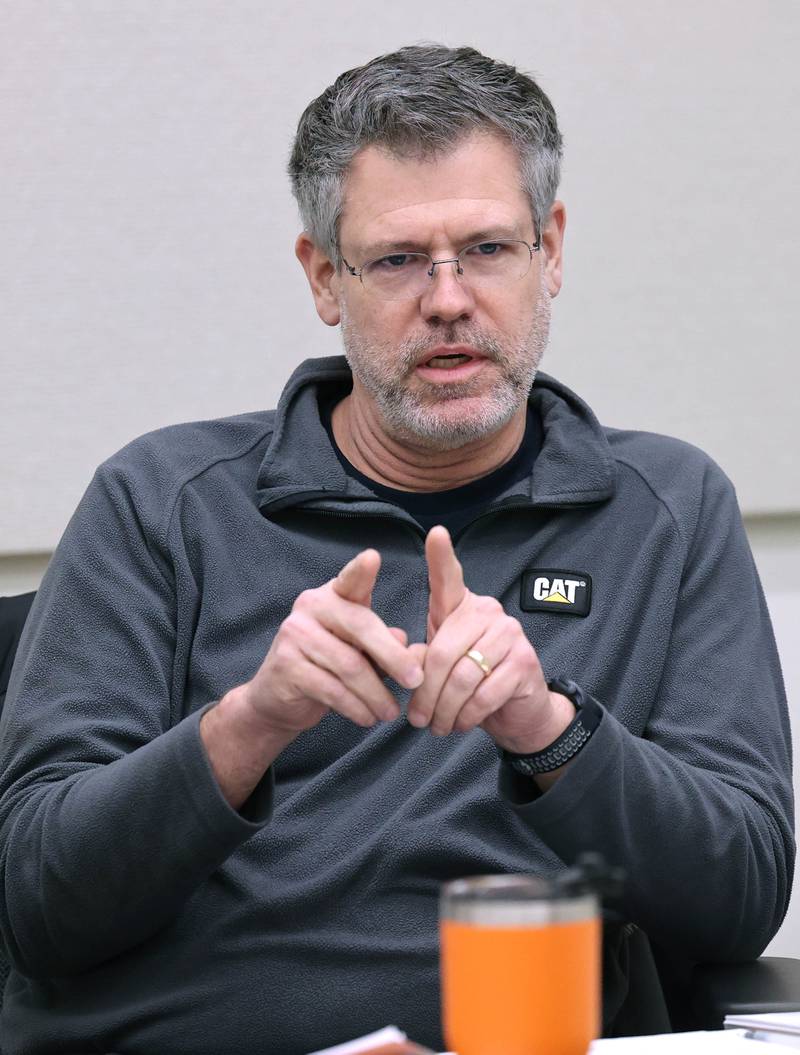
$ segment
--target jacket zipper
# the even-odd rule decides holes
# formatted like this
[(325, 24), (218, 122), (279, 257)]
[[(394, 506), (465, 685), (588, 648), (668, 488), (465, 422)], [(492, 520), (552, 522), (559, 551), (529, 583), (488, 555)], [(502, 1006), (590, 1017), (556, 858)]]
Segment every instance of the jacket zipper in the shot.
[[(480, 521), (498, 515), (507, 511), (530, 510), (567, 510), (587, 508), (597, 503), (592, 502), (580, 503), (565, 503), (533, 504), (529, 502), (510, 502), (480, 514), (463, 527), (453, 538), (454, 547), (466, 533)], [(304, 511), (345, 519), (360, 519), (368, 517), (381, 520), (388, 520), (394, 523), (404, 525), (412, 534), (418, 535), (424, 543), (426, 534), (422, 528), (411, 524), (404, 519), (391, 514), (350, 512), (346, 511), (315, 508), (311, 507)]]
[(409, 523), (404, 519), (391, 514), (371, 513), (362, 513), (306, 507), (305, 512), (342, 519), (358, 519), (371, 518), (381, 520), (387, 520), (406, 527), (412, 535), (418, 535), (424, 544), (425, 533), (420, 526)]

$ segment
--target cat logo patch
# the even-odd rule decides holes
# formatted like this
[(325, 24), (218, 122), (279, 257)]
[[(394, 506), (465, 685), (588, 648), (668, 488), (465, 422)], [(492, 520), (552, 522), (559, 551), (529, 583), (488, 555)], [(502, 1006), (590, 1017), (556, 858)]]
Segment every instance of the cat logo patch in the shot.
[(590, 575), (580, 572), (550, 569), (529, 569), (522, 576), (520, 608), (525, 611), (548, 612), (582, 617), (588, 615), (591, 605), (592, 582)]

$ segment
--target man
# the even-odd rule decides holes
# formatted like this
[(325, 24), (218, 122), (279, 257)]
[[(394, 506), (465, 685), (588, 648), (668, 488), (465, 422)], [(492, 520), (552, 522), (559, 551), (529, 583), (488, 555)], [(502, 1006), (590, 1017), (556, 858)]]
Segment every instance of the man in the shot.
[[(14, 968), (4, 1007), (4, 1051), (301, 1052), (395, 1022), (419, 1040), (439, 1048), (436, 914), (440, 882), (460, 875), (528, 871), (555, 875), (585, 850), (598, 850), (628, 873), (620, 908), (674, 964), (755, 957), (775, 933), (787, 905), (793, 856), (788, 727), (779, 667), (762, 596), (729, 481), (702, 453), (676, 440), (602, 428), (580, 398), (537, 370), (547, 337), (550, 301), (560, 290), (565, 209), (555, 198), (561, 143), (552, 106), (531, 79), (470, 49), (410, 47), (342, 75), (302, 116), (290, 166), (305, 228), (296, 247), (322, 321), (342, 328), (347, 360), (310, 360), (294, 372), (276, 411), (177, 427), (144, 437), (100, 467), (48, 570), (20, 647), (2, 733), (2, 938)], [(608, 978), (607, 1029), (624, 995), (624, 980)]]

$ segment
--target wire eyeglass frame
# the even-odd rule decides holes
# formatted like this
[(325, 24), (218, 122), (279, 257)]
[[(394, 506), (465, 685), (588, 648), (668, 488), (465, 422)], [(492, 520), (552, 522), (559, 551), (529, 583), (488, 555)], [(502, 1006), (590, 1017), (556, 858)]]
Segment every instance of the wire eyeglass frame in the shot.
[[(530, 244), (522, 239), (497, 238), (493, 239), (485, 239), (462, 248), (456, 257), (435, 260), (427, 253), (401, 250), (385, 253), (374, 260), (367, 261), (360, 267), (353, 266), (341, 255), (346, 271), (353, 277), (358, 278), (364, 288), (383, 300), (410, 300), (424, 293), (425, 287), (421, 286), (419, 290), (393, 297), (387, 296), (385, 290), (381, 291), (376, 285), (364, 284), (363, 272), (371, 266), (394, 256), (424, 258), (428, 260), (430, 265), (425, 272), (432, 282), (436, 267), (445, 264), (456, 264), (456, 274), (460, 277), (464, 275), (464, 266), (463, 259), (467, 253), (484, 245), (523, 245), (528, 249), (529, 255), (528, 268), (511, 281), (519, 281), (528, 272), (534, 252), (541, 250), (541, 236), (537, 234), (535, 242)], [(485, 278), (476, 280), (479, 285), (485, 282)]]

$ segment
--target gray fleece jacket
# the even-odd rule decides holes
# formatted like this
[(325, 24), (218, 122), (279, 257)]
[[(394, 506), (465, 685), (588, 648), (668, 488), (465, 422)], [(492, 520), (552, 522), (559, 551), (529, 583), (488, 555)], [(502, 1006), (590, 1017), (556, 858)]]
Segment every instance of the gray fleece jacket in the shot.
[[(540, 374), (529, 398), (542, 421), (543, 444), (530, 478), (513, 486), (458, 536), (455, 547), (471, 590), (496, 596), (524, 626), (548, 676), (571, 676), (605, 706), (599, 729), (558, 783), (545, 793), (501, 770), (493, 742), (480, 730), (438, 739), (400, 719), (365, 731), (333, 714), (286, 748), (240, 814), (225, 804), (210, 770), (197, 730), (203, 707), (254, 674), (299, 591), (325, 583), (366, 544), (384, 556), (373, 607), (386, 623), (424, 641), (427, 595), (422, 533), (410, 516), (345, 475), (319, 419), (318, 396), (349, 388), (347, 365), (339, 358), (307, 361), (293, 374), (276, 411), (166, 428), (137, 440), (99, 468), (50, 565), (22, 639), (7, 699), (0, 741), (0, 934), (13, 968), (2, 1016), (2, 1048), (9, 1055), (90, 1050), (158, 1053), (296, 1055), (394, 1021), (420, 1041), (439, 1046), (436, 916), (440, 882), (464, 874), (529, 871), (552, 873), (591, 848), (628, 871), (623, 910), (662, 947), (685, 959), (722, 960), (755, 957), (774, 934), (787, 906), (793, 858), (789, 731), (780, 670), (763, 598), (729, 480), (703, 453), (672, 438), (601, 428), (587, 406), (563, 385)], [(589, 612), (578, 616), (568, 596), (570, 591)]]

